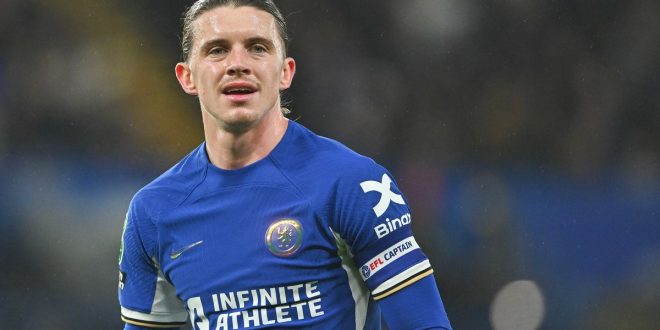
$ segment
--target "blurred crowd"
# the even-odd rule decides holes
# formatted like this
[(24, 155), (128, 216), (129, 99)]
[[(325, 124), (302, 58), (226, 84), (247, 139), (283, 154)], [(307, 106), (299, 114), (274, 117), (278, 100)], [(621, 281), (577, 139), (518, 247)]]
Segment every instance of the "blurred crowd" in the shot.
[[(298, 71), (291, 89), (284, 94), (295, 119), (318, 133), (340, 141), (390, 168), (411, 203), (415, 233), (431, 260), (450, 319), (456, 329), (516, 328), (653, 329), (660, 321), (656, 308), (660, 305), (660, 3), (652, 0), (609, 1), (345, 0), (275, 0), (287, 17), (293, 40), (289, 52), (297, 60)], [(121, 325), (116, 297), (116, 260), (124, 214), (132, 194), (203, 141), (197, 100), (182, 93), (174, 77), (174, 65), (179, 59), (180, 14), (192, 1), (65, 0), (61, 1), (3, 0), (0, 4), (0, 166), (0, 327), (10, 329), (117, 329)], [(508, 296), (507, 284), (523, 279), (533, 283)]]

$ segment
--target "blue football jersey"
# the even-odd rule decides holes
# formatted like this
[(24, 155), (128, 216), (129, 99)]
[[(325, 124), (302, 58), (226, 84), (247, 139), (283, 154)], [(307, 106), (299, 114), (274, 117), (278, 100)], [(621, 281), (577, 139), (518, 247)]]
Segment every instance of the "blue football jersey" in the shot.
[(396, 185), (391, 174), (372, 160), (356, 153), (335, 141), (318, 136), (299, 124), (291, 121), (282, 139), (267, 157), (241, 169), (223, 170), (209, 163), (205, 144), (201, 145), (172, 168), (139, 191), (131, 201), (124, 226), (119, 264), (120, 270), (119, 296), (122, 318), (126, 323), (154, 327), (175, 327), (184, 325), (189, 317), (194, 329), (290, 328), (357, 329), (380, 329), (380, 312), (375, 302), (431, 274), (431, 266), (412, 235), (411, 216), (407, 201)]

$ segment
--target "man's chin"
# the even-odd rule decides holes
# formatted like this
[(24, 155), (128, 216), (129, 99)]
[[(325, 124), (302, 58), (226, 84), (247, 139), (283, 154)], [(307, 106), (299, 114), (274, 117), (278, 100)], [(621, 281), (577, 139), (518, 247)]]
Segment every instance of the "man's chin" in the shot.
[(238, 134), (236, 135), (242, 134), (248, 131), (254, 126), (255, 122), (256, 121), (250, 120), (245, 120), (241, 121), (236, 121), (222, 122), (222, 125), (224, 130), (233, 134)]
[(225, 120), (222, 120), (223, 129), (229, 132), (236, 134), (244, 133), (250, 129), (260, 120), (261, 116), (256, 112), (252, 110), (244, 109), (239, 109), (241, 110), (235, 111), (225, 118)]
[(236, 134), (244, 133), (252, 128), (260, 122), (266, 115), (268, 111), (263, 112), (258, 110), (245, 107), (236, 108), (217, 113), (207, 112), (205, 116), (206, 117), (205, 121), (211, 120), (215, 122), (215, 124), (224, 130), (231, 133)]

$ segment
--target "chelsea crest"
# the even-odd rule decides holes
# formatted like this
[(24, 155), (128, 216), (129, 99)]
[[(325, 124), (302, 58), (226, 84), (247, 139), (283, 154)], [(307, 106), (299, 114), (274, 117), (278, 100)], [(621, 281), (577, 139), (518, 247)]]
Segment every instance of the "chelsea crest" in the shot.
[(272, 254), (282, 257), (287, 257), (292, 255), (299, 250), (302, 242), (303, 230), (302, 225), (297, 220), (291, 219), (282, 219), (271, 224), (266, 231), (265, 240), (266, 245)]

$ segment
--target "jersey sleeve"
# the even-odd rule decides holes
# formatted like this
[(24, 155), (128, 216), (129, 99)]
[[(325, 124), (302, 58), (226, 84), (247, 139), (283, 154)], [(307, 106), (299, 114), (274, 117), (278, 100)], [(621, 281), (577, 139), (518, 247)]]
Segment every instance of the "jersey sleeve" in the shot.
[(413, 236), (411, 227), (412, 217), (406, 200), (394, 181), (392, 175), (382, 167), (372, 162), (360, 166), (338, 180), (335, 199), (336, 225), (340, 235), (349, 245), (353, 253), (355, 262), (361, 276), (370, 290), (375, 300), (382, 299), (431, 274), (433, 271), (429, 262)]
[(438, 290), (435, 280), (432, 276), (427, 276), (401, 290), (398, 292), (380, 300), (378, 304), (383, 312), (385, 321), (390, 329), (439, 329), (450, 330), (451, 326)]
[(176, 295), (174, 287), (168, 282), (160, 270), (156, 256), (155, 239), (155, 229), (151, 221), (145, 220), (145, 216), (140, 214), (135, 197), (130, 206), (125, 220), (120, 250), (119, 265), (119, 281), (118, 294), (121, 307), (121, 317), (124, 322), (134, 325), (152, 328), (176, 328), (185, 325), (187, 314), (183, 305)]

